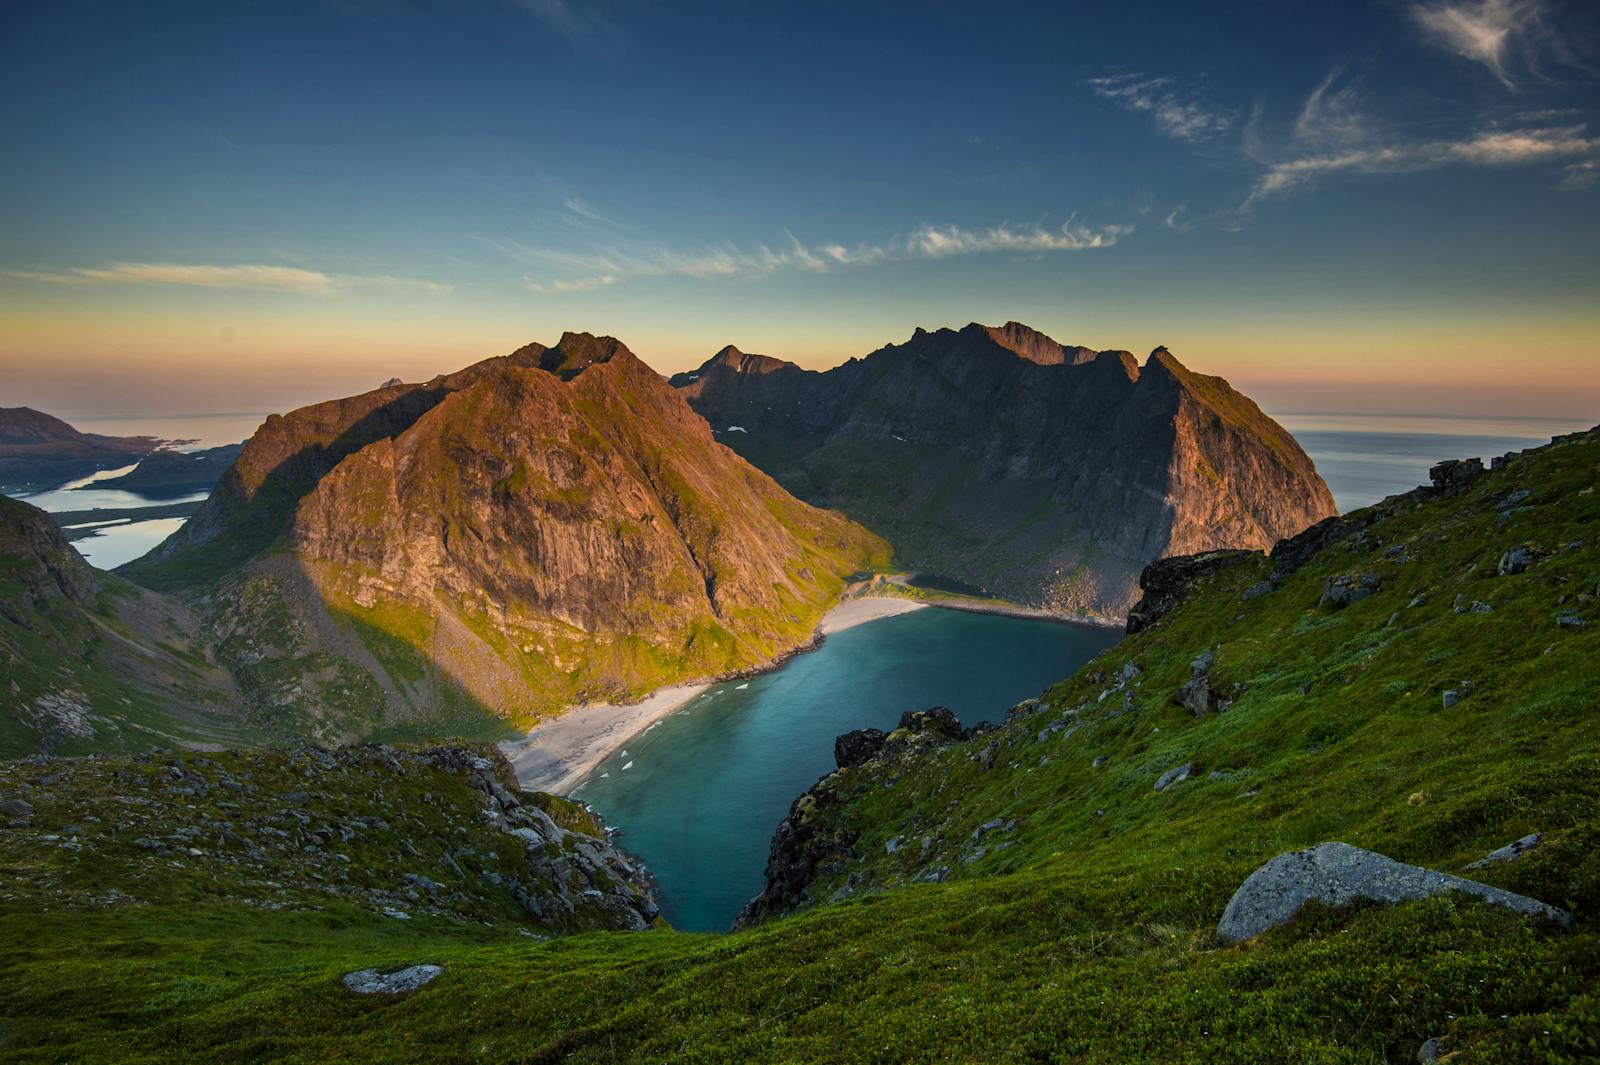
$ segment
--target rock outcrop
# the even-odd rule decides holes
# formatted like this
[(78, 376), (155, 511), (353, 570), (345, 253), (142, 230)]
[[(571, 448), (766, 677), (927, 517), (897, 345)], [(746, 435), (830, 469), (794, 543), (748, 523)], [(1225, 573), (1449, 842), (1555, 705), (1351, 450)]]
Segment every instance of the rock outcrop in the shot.
[(892, 541), (902, 564), (947, 575), (1018, 600), (1060, 610), (1121, 618), (1133, 604), (1135, 579), (1145, 564), (1164, 556), (1227, 548), (1265, 548), (1334, 512), (1331, 494), (1293, 438), (1223, 380), (1192, 373), (1161, 347), (1141, 367), (1130, 353), (1064, 345), (1019, 323), (925, 332), (822, 373), (728, 347), (694, 371), (671, 379), (727, 443), (804, 499), (841, 510)]
[(835, 875), (843, 871), (860, 834), (834, 816), (832, 808), (838, 801), (841, 774), (854, 771), (873, 772), (898, 759), (917, 757), (920, 752), (970, 739), (978, 730), (965, 730), (951, 710), (943, 706), (903, 713), (896, 730), (886, 734), (876, 729), (859, 730), (836, 737), (835, 755), (839, 768), (796, 799), (775, 832), (770, 847), (763, 891), (748, 903), (735, 922), (735, 928), (747, 927), (799, 908), (812, 901), (808, 890), (819, 875)]
[(1530, 898), (1476, 882), (1396, 861), (1379, 854), (1340, 842), (1327, 842), (1305, 850), (1283, 853), (1267, 862), (1248, 877), (1230, 900), (1216, 931), (1223, 944), (1235, 944), (1290, 921), (1307, 902), (1314, 901), (1337, 907), (1361, 901), (1391, 904), (1457, 891), (1509, 909), (1562, 924), (1571, 923), (1567, 912)]

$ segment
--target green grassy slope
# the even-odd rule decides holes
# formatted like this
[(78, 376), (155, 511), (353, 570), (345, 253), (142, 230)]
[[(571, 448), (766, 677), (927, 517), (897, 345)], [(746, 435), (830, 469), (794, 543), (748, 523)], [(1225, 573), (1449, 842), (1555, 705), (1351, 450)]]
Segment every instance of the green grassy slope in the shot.
[[(1208, 579), (1170, 615), (1106, 653), (993, 732), (834, 774), (813, 817), (845, 844), (800, 912), (730, 936), (594, 933), (538, 943), (502, 927), (438, 917), (399, 925), (340, 904), (269, 912), (217, 898), (185, 905), (102, 905), (44, 897), (13, 877), (0, 892), (0, 1009), (9, 1060), (610, 1061), (1412, 1061), (1422, 1041), (1443, 1035), (1451, 1061), (1589, 1061), (1600, 1055), (1600, 727), (1594, 685), (1600, 640), (1600, 434), (1520, 457), (1457, 495), (1403, 499), (1256, 598), (1243, 598), (1274, 566), (1251, 558)], [(1575, 925), (1566, 932), (1459, 897), (1304, 914), (1294, 923), (1234, 948), (1218, 947), (1214, 927), (1231, 893), (1252, 869), (1283, 850), (1334, 838), (1449, 872), (1532, 830), (1546, 842), (1519, 860), (1466, 874), (1570, 909)], [(445, 973), (418, 993), (387, 1000), (354, 997), (337, 985), (343, 971), (421, 962), (443, 963)], [(1212, 651), (1211, 686), (1229, 708), (1199, 717), (1173, 700), (1201, 652)], [(1376, 573), (1380, 591), (1341, 610), (1317, 605), (1330, 578)], [(1526, 543), (1545, 555), (1524, 572), (1497, 575), (1501, 554)], [(0, 833), (0, 863), (9, 875), (29, 860), (12, 835)], [(1156, 792), (1157, 775), (1190, 761), (1190, 780)], [(36, 818), (37, 831), (59, 836), (60, 824)], [(1471, 689), (1447, 710), (1441, 693)]]

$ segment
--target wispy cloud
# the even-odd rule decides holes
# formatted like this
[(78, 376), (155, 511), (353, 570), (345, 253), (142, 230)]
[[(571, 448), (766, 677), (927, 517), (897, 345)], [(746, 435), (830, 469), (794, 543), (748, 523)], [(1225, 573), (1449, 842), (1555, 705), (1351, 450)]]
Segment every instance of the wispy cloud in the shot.
[(672, 277), (693, 278), (758, 278), (789, 270), (823, 273), (838, 268), (868, 266), (891, 261), (936, 260), (965, 255), (1000, 253), (1040, 254), (1111, 247), (1132, 229), (1126, 226), (1089, 227), (1070, 219), (1059, 227), (999, 225), (976, 230), (954, 225), (921, 227), (909, 234), (884, 243), (808, 244), (786, 231), (786, 243), (743, 249), (733, 246), (712, 247), (689, 252), (659, 249), (641, 251), (614, 249), (596, 253), (573, 253), (501, 241), (501, 250), (526, 265), (540, 267), (545, 276), (524, 278), (527, 289), (544, 295), (590, 291), (631, 279)]
[(1558, 189), (1571, 192), (1586, 190), (1600, 184), (1600, 162), (1592, 159), (1570, 164), (1564, 168), (1562, 180), (1558, 183)]
[(627, 228), (623, 223), (604, 214), (579, 197), (570, 195), (563, 198), (563, 206), (567, 220), (582, 224), (594, 224), (614, 228)]
[(1310, 183), (1326, 175), (1342, 172), (1366, 174), (1388, 174), (1424, 171), (1453, 165), (1504, 167), (1565, 160), (1600, 153), (1600, 139), (1587, 136), (1585, 125), (1556, 128), (1534, 129), (1483, 130), (1459, 139), (1364, 146), (1339, 152), (1294, 158), (1272, 164), (1251, 192), (1245, 206)]
[(1325, 177), (1342, 173), (1375, 175), (1419, 172), (1455, 166), (1478, 167), (1506, 167), (1565, 162), (1578, 166), (1600, 154), (1600, 138), (1591, 137), (1583, 123), (1552, 124), (1555, 113), (1520, 115), (1509, 124), (1483, 124), (1450, 137), (1412, 138), (1366, 115), (1356, 84), (1339, 85), (1341, 71), (1334, 70), (1308, 95), (1288, 133), (1272, 144), (1261, 135), (1262, 113), (1258, 107), (1244, 131), (1244, 153), (1265, 168), (1240, 208), (1246, 210), (1265, 199), (1306, 187)]
[(1160, 129), (1172, 137), (1189, 142), (1198, 142), (1224, 132), (1234, 124), (1235, 114), (1202, 101), (1197, 95), (1181, 91), (1172, 77), (1149, 77), (1142, 74), (1122, 74), (1088, 79), (1087, 83), (1095, 94), (1133, 112), (1149, 114)]
[(572, 43), (589, 47), (612, 46), (619, 38), (619, 32), (612, 20), (599, 11), (594, 3), (583, 0), (513, 0), (514, 5), (533, 17), (549, 29)]
[(1414, 3), (1411, 7), (1411, 18), (1430, 42), (1473, 62), (1480, 62), (1508, 88), (1516, 88), (1508, 67), (1515, 52), (1528, 46), (1528, 40), (1539, 28), (1544, 5), (1538, 0), (1442, 0), (1436, 3)]
[(382, 275), (331, 274), (302, 268), (267, 265), (206, 265), (150, 262), (117, 262), (101, 267), (74, 267), (59, 271), (3, 271), (0, 276), (37, 283), (69, 285), (159, 285), (326, 294), (343, 289), (363, 287), (400, 288), (432, 293), (449, 292), (451, 286), (430, 281)]

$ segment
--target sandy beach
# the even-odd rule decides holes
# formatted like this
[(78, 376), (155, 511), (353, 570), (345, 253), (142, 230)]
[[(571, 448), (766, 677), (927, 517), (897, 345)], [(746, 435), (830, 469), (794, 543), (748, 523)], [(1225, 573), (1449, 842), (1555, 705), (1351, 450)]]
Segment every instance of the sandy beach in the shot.
[(712, 685), (707, 682), (672, 686), (658, 690), (640, 702), (628, 705), (590, 704), (572, 708), (559, 717), (535, 727), (522, 740), (501, 742), (500, 748), (512, 765), (523, 788), (563, 795), (613, 751), (652, 724), (694, 699)]
[[(565, 795), (610, 754), (651, 725), (690, 702), (713, 685), (709, 682), (677, 685), (658, 690), (640, 702), (626, 705), (588, 704), (572, 708), (559, 717), (536, 726), (521, 740), (501, 742), (500, 748), (512, 765), (523, 788)], [(922, 609), (928, 604), (898, 598), (864, 596), (839, 603), (824, 616), (816, 631), (825, 636), (874, 620)]]

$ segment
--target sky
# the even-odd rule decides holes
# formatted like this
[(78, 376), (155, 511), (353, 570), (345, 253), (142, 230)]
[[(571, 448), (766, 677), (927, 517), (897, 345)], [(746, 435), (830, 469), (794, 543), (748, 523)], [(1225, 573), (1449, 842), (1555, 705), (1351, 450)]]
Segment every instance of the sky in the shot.
[(392, 375), (415, 380), (572, 329), (615, 335), (662, 373), (691, 368), (728, 342), (821, 369), (932, 327), (1021, 320), (1068, 343), (1145, 352), (1164, 344), (1193, 369), (1225, 376), (1271, 410), (1600, 416), (1600, 4), (1551, 0), (1351, 0), (1342, 3), (804, 4), (598, 0), (349, 0), (261, 5), (10, 0), (0, 7), (0, 403), (69, 412), (279, 409), (372, 387)]

